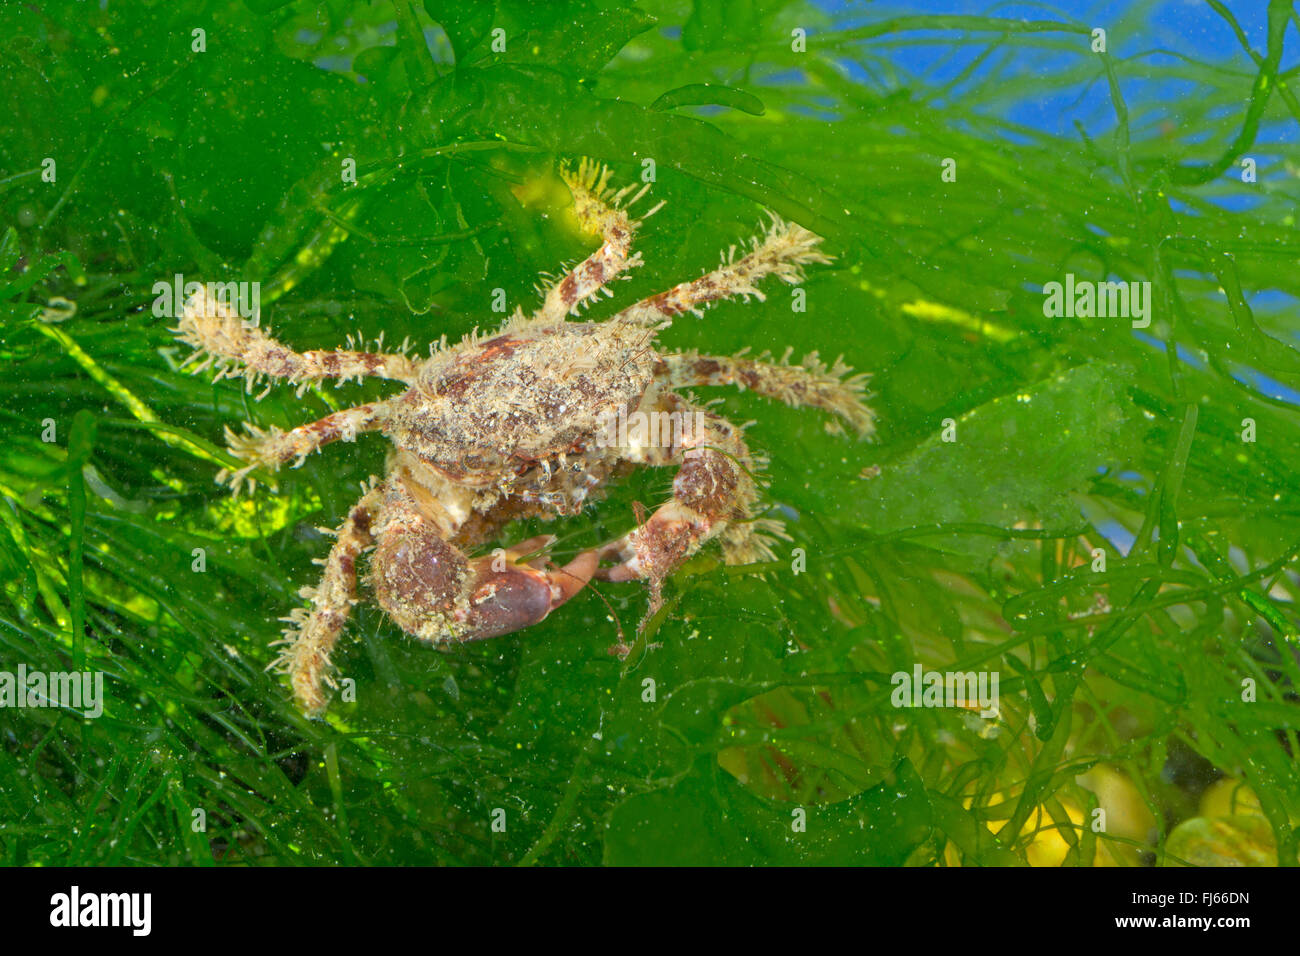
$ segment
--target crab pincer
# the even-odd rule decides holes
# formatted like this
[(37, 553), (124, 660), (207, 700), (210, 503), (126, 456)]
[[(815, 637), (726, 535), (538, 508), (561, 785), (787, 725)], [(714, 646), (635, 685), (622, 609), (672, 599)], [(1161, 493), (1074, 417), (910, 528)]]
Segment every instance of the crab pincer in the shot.
[(472, 576), (467, 608), (458, 609), (455, 615), (465, 628), (458, 637), (463, 640), (483, 639), (505, 635), (538, 623), (584, 588), (597, 570), (598, 560), (595, 551), (582, 552), (562, 568), (548, 569), (544, 555), (527, 556), (548, 546), (555, 540), (553, 536), (538, 536), (493, 556), (470, 560), (468, 570)]

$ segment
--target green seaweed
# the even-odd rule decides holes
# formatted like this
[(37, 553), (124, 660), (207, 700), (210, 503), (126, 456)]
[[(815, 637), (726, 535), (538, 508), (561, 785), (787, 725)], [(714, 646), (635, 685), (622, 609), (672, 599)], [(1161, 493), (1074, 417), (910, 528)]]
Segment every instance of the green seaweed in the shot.
[[(1250, 24), (1212, 0), (1233, 50), (1211, 63), (1166, 42), (1137, 5), (1108, 27), (1118, 52), (1094, 52), (1089, 25), (1058, 17), (904, 14), (846, 22), (798, 0), (645, 0), (638, 2), (200, 0), (94, 5), (66, 2), (0, 5), (0, 80), (14, 105), (0, 124), (0, 671), (89, 669), (105, 674), (104, 715), (89, 720), (68, 708), (0, 708), (0, 861), (9, 864), (1062, 864), (1295, 863), (1300, 845), (1297, 571), (1300, 542), (1296, 241), (1294, 12), (1279, 0), (1262, 9), (1264, 49), (1250, 48)], [(351, 334), (424, 344), (495, 325), (494, 289), (527, 310), (539, 277), (589, 249), (566, 225), (557, 165), (585, 155), (610, 164), (619, 183), (653, 175), (653, 197), (668, 202), (637, 237), (645, 260), (606, 309), (698, 274), (775, 212), (822, 233), (835, 263), (809, 269), (801, 313), (784, 287), (680, 321), (662, 337), (669, 348), (819, 351), (870, 373), (880, 432), (872, 444), (831, 432), (822, 415), (710, 388), (768, 462), (769, 502), (794, 539), (767, 565), (728, 568), (709, 550), (684, 565), (626, 663), (607, 651), (644, 613), (643, 587), (603, 585), (520, 634), (440, 651), (414, 644), (371, 605), (359, 606), (338, 659), (357, 689), (321, 722), (302, 718), (267, 665), (285, 615), (364, 480), (383, 469), (382, 439), (332, 447), (237, 500), (218, 487), (223, 425), (291, 426), (387, 392), (379, 382), (254, 395), (188, 374), (153, 287), (172, 278), (260, 280), (267, 323), (297, 348), (334, 347)], [(555, 524), (561, 558), (622, 532), (669, 492), (669, 474), (638, 471), (588, 514)], [(1042, 287), (1067, 276), (1151, 282), (1152, 321), (1045, 313)], [(893, 681), (918, 666), (934, 671), (999, 673), (1001, 701), (996, 720), (963, 706), (895, 708)], [(1106, 96), (1106, 117), (1062, 136), (1006, 120), (1007, 108), (1045, 90)], [(889, 54), (923, 42), (971, 60), (948, 74), (906, 73)], [(1197, 805), (1208, 783), (1240, 779), (1257, 799), (1226, 818)], [(1088, 774), (1121, 780), (1131, 804), (1120, 814)], [(1086, 821), (1099, 806), (1134, 826), (1095, 832)], [(1173, 106), (1148, 91), (1154, 81), (1187, 85)]]

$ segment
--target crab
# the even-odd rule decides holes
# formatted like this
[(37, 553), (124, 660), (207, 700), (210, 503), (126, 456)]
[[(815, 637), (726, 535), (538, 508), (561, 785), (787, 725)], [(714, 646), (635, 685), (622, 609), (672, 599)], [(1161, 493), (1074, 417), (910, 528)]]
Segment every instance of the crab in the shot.
[[(337, 683), (330, 657), (359, 598), (357, 561), (369, 551), (368, 583), (376, 603), (407, 634), (434, 645), (498, 637), (539, 623), (594, 581), (645, 581), (655, 610), (666, 577), (708, 542), (717, 541), (727, 564), (771, 561), (784, 527), (760, 510), (760, 460), (749, 451), (740, 428), (682, 391), (701, 386), (732, 385), (796, 406), (816, 407), (866, 437), (874, 431), (874, 414), (865, 402), (867, 378), (838, 360), (828, 365), (814, 352), (797, 364), (784, 357), (660, 352), (655, 337), (677, 317), (727, 299), (765, 299), (758, 283), (768, 277), (797, 285), (805, 265), (830, 262), (813, 232), (776, 216), (739, 256), (734, 245), (716, 269), (631, 305), (602, 321), (574, 321), (579, 310), (642, 259), (630, 246), (640, 223), (663, 203), (634, 218), (630, 211), (650, 187), (610, 189), (608, 169), (585, 160), (561, 170), (583, 232), (602, 238), (598, 249), (546, 288), (542, 304), (528, 317), (518, 308), (496, 333), (430, 347), (428, 358), (412, 358), (404, 351), (293, 351), (202, 288), (187, 301), (174, 333), (193, 349), (195, 370), (215, 368), (216, 377), (281, 380), (304, 390), (323, 381), (377, 377), (404, 384), (405, 390), (286, 431), (247, 425), (243, 435), (225, 429), (230, 450), (244, 465), (216, 476), (236, 493), (254, 484), (255, 473), (302, 461), (328, 443), (378, 431), (393, 445), (382, 478), (371, 478), (337, 529), (318, 584), (299, 591), (307, 604), (291, 612), (274, 668), (286, 673), (298, 706), (309, 716), (321, 716)], [(636, 466), (676, 467), (670, 498), (621, 536), (557, 566), (547, 557), (554, 536), (541, 536), (474, 557), (513, 520), (577, 515), (590, 506), (610, 480)]]

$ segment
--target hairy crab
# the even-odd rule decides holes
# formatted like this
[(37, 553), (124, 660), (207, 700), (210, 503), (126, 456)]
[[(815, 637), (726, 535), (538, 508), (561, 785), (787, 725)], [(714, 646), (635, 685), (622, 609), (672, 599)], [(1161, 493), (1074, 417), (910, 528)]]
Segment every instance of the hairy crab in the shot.
[[(338, 529), (319, 583), (300, 592), (309, 604), (292, 612), (277, 663), (288, 674), (298, 706), (313, 716), (324, 710), (332, 677), (331, 654), (358, 599), (358, 559), (369, 549), (369, 583), (378, 604), (406, 633), (433, 644), (495, 637), (538, 623), (594, 580), (646, 580), (655, 607), (664, 578), (705, 543), (717, 538), (728, 564), (770, 560), (780, 523), (758, 515), (757, 467), (739, 428), (679, 392), (694, 386), (732, 384), (787, 403), (830, 411), (864, 435), (872, 433), (874, 414), (864, 403), (866, 379), (838, 361), (828, 368), (813, 352), (800, 365), (758, 357), (657, 352), (654, 336), (680, 315), (728, 298), (764, 297), (757, 284), (767, 276), (797, 284), (805, 264), (829, 262), (813, 232), (778, 219), (738, 257), (733, 248), (717, 269), (631, 305), (604, 321), (571, 321), (571, 315), (641, 258), (630, 246), (640, 222), (628, 210), (649, 188), (610, 190), (608, 170), (585, 161), (563, 172), (580, 225), (603, 240), (599, 248), (548, 288), (541, 306), (529, 317), (518, 310), (495, 335), (472, 334), (419, 360), (400, 353), (343, 350), (295, 352), (203, 291), (187, 300), (175, 333), (194, 349), (198, 368), (216, 367), (218, 377), (272, 378), (303, 387), (324, 380), (376, 376), (405, 384), (403, 392), (338, 412), (288, 431), (249, 427), (243, 436), (226, 431), (231, 450), (247, 466), (218, 475), (237, 492), (255, 468), (298, 464), (327, 443), (379, 431), (393, 444), (382, 479), (371, 480)], [(676, 466), (671, 498), (626, 534), (557, 568), (545, 557), (550, 537), (535, 538), (481, 557), (467, 556), (515, 519), (578, 514), (618, 470), (637, 465)]]

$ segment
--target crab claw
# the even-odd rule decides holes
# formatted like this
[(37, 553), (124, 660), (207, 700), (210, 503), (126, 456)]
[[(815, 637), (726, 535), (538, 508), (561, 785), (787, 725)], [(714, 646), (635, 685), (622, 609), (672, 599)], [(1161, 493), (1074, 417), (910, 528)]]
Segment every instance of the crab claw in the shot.
[(562, 568), (547, 571), (544, 555), (527, 556), (544, 548), (554, 541), (554, 537), (542, 536), (518, 544), (504, 553), (469, 561), (469, 568), (474, 581), (467, 609), (457, 614), (466, 628), (462, 639), (477, 640), (504, 635), (540, 622), (553, 610), (566, 602), (584, 588), (597, 570), (598, 560), (595, 551), (583, 552)]

